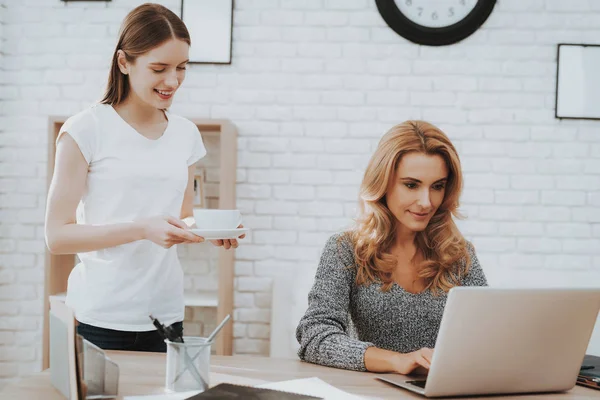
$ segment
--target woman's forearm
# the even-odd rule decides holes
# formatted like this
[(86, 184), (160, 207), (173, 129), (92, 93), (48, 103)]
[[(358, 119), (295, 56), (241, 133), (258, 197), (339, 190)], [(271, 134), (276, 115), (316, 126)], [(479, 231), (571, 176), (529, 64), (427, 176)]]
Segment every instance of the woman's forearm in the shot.
[(410, 353), (400, 353), (369, 346), (364, 355), (364, 361), (367, 371), (376, 372), (392, 372), (402, 374), (408, 374), (412, 373), (419, 374), (427, 374), (429, 369), (433, 350), (428, 348), (424, 348)]
[(364, 357), (364, 361), (366, 369), (371, 372), (397, 372), (397, 365), (403, 355), (399, 353), (374, 347), (369, 347), (365, 352)]
[(46, 241), (49, 251), (53, 254), (72, 254), (93, 251), (113, 247), (135, 241), (145, 239), (145, 229), (143, 223), (139, 222), (128, 222), (122, 223), (102, 225), (88, 225), (72, 223), (50, 228), (46, 230)]

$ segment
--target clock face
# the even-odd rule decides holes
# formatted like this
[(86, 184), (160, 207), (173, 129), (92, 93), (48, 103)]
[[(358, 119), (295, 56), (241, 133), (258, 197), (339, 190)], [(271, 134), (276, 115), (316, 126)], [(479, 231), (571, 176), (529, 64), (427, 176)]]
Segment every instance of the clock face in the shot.
[(399, 35), (417, 44), (436, 46), (441, 46), (456, 43), (466, 38), (475, 32), (487, 19), (495, 6), (496, 0), (375, 0), (378, 10), (386, 24)]
[(394, 0), (397, 7), (402, 14), (411, 21), (419, 25), (431, 28), (440, 28), (453, 25), (464, 19), (470, 13), (471, 13), (477, 4), (477, 0)]

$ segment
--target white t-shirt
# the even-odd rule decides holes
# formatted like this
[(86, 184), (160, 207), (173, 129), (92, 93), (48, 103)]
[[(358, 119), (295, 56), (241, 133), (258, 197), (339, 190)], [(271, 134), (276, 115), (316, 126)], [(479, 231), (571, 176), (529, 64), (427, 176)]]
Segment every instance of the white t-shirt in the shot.
[[(162, 136), (155, 140), (144, 137), (130, 125), (109, 105), (97, 104), (68, 119), (61, 128), (57, 141), (65, 131), (75, 140), (89, 165), (86, 187), (77, 211), (77, 222), (81, 224), (98, 225), (129, 222), (142, 218), (168, 214), (179, 218), (188, 178), (188, 167), (204, 156), (206, 151), (196, 125), (187, 119), (167, 113), (168, 125)], [(148, 240), (141, 240), (106, 249), (78, 254), (80, 260), (69, 276), (66, 303), (74, 310), (77, 321), (104, 328), (127, 331), (147, 331), (155, 329), (149, 318), (150, 313), (166, 325), (184, 320), (183, 273), (177, 255), (176, 246), (166, 249)]]

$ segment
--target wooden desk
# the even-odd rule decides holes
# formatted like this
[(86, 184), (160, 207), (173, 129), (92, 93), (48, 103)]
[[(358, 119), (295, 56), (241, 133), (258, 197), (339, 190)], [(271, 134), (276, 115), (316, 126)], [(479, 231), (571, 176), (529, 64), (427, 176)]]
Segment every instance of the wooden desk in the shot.
[[(213, 356), (211, 366), (211, 385), (223, 382), (252, 385), (272, 381), (281, 381), (316, 376), (342, 390), (368, 398), (383, 399), (393, 399), (406, 398), (425, 399), (420, 396), (384, 383), (374, 378), (374, 374), (348, 371), (330, 368), (304, 363), (297, 360), (289, 360), (244, 356)], [(165, 375), (165, 354), (109, 351), (107, 355), (120, 366), (120, 377), (119, 392), (120, 396), (163, 393)], [(64, 400), (61, 394), (51, 385), (48, 370), (20, 380), (6, 386), (0, 394), (0, 400), (22, 400), (40, 399), (49, 400)], [(577, 386), (567, 393), (500, 397), (484, 397), (488, 400), (495, 398), (524, 400), (539, 399), (581, 400), (592, 398), (600, 398), (600, 391)]]

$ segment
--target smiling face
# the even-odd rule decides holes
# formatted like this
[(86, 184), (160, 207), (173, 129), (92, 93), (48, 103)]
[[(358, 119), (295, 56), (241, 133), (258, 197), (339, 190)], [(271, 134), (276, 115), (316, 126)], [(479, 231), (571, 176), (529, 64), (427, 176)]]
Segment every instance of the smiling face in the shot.
[(405, 234), (423, 231), (444, 200), (445, 188), (448, 178), (448, 168), (444, 159), (439, 155), (429, 155), (418, 152), (409, 152), (402, 157), (387, 187), (386, 196), (387, 205), (397, 220), (397, 232)]
[(138, 57), (132, 62), (128, 62), (123, 51), (119, 49), (119, 69), (129, 77), (130, 95), (135, 100), (158, 109), (166, 109), (170, 107), (175, 93), (185, 79), (186, 66), (189, 60), (189, 45), (184, 40), (170, 39)]

